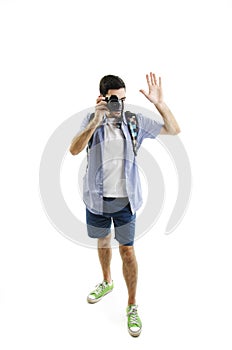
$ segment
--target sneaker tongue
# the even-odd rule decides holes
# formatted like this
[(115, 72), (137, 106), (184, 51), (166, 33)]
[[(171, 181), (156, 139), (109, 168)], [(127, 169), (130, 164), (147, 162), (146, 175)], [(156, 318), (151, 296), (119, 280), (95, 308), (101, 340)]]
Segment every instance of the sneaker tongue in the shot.
[(127, 312), (130, 312), (137, 311), (137, 305), (129, 305), (127, 309)]

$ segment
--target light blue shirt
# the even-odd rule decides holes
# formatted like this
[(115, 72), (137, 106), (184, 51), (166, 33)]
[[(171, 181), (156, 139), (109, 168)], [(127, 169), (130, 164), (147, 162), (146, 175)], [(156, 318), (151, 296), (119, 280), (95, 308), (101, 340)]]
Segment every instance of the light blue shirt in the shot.
[[(101, 215), (103, 212), (103, 164), (104, 138), (104, 130), (106, 123), (106, 118), (104, 118), (102, 124), (95, 130), (91, 147), (88, 153), (88, 163), (85, 175), (83, 179), (83, 200), (88, 210), (95, 214)], [(121, 127), (122, 132), (125, 138), (124, 157), (124, 168), (126, 188), (127, 193), (131, 208), (132, 214), (133, 214), (142, 206), (142, 194), (140, 178), (136, 158), (133, 150), (131, 137), (128, 128), (125, 113), (123, 116)], [(162, 125), (153, 119), (145, 117), (140, 113), (136, 114), (138, 121), (138, 126), (139, 128), (137, 140), (137, 149), (139, 149), (142, 143), (145, 138), (150, 138), (154, 139), (160, 132)], [(83, 121), (81, 125), (80, 131), (84, 130), (89, 123), (91, 113), (89, 113)]]

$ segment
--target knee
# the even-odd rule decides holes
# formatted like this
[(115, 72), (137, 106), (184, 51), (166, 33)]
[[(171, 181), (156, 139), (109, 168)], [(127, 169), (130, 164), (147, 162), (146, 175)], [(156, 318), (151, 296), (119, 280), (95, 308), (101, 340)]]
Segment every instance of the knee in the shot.
[(120, 246), (119, 248), (121, 256), (123, 261), (129, 263), (135, 260), (135, 256), (134, 247), (132, 246)]
[(98, 239), (98, 248), (110, 248), (111, 246), (111, 234), (108, 235), (108, 236), (101, 238)]

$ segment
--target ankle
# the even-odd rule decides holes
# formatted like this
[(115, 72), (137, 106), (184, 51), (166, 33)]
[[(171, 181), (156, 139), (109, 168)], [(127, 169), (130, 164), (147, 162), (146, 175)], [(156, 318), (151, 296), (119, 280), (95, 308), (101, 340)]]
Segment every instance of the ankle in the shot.
[(104, 281), (111, 285), (112, 283), (112, 279), (110, 278), (104, 278)]

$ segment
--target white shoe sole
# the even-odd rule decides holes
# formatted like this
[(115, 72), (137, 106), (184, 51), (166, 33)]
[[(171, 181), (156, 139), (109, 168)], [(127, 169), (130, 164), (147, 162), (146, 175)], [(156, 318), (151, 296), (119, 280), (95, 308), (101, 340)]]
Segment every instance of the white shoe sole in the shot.
[(108, 294), (114, 290), (112, 289), (110, 290), (101, 297), (96, 299), (93, 299), (88, 296), (87, 298), (87, 302), (91, 304), (94, 304), (98, 302)]
[(142, 327), (139, 331), (135, 332), (131, 331), (128, 327), (128, 330), (129, 334), (133, 337), (138, 337), (141, 333)]

